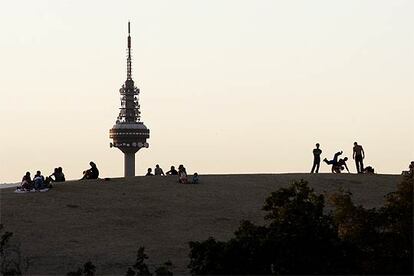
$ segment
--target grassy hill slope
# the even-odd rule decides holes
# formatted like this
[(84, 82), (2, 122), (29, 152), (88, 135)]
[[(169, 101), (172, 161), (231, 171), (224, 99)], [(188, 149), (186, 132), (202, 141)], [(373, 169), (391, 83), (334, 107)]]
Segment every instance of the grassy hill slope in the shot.
[(201, 176), (201, 185), (185, 185), (176, 183), (176, 177), (138, 177), (127, 179), (120, 179), (89, 181), (71, 181), (58, 185), (52, 190), (46, 193), (15, 194), (13, 189), (0, 189), (0, 223), (4, 224), (7, 231), (14, 232), (15, 238), (19, 240), (23, 254), (31, 259), (30, 274), (64, 274), (90, 260), (96, 265), (99, 274), (125, 274), (127, 267), (134, 263), (137, 246), (145, 246), (149, 256), (148, 265), (158, 265), (170, 259), (174, 265), (174, 274), (188, 273), (188, 241), (204, 240), (211, 236), (221, 240), (230, 238), (239, 225), (240, 220), (250, 220), (256, 223), (263, 223), (263, 213), (261, 209), (265, 199), (271, 192), (288, 185), (293, 180), (306, 179), (317, 192), (333, 192), (341, 187), (350, 190), (356, 203), (369, 207), (381, 206), (384, 201), (384, 195), (395, 190), (401, 176), (384, 175), (282, 174), (278, 175), (215, 175)]

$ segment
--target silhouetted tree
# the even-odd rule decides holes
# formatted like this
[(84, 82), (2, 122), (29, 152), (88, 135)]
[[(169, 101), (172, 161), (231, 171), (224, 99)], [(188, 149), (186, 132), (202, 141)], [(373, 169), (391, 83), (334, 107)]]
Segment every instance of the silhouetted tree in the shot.
[(235, 237), (226, 242), (217, 241), (213, 238), (200, 242), (190, 242), (190, 268), (192, 274), (356, 274), (412, 274), (412, 213), (413, 182), (407, 179), (399, 186), (397, 191), (387, 196), (387, 202), (384, 207), (379, 209), (367, 209), (353, 204), (350, 193), (342, 191), (331, 196), (330, 200), (334, 208), (332, 212), (324, 211), (325, 201), (324, 196), (315, 194), (305, 181), (295, 182), (287, 188), (282, 188), (272, 194), (266, 199), (263, 210), (267, 211), (265, 218), (267, 222), (265, 226), (257, 226), (250, 222), (244, 220), (235, 233)]
[(90, 260), (83, 265), (83, 268), (79, 268), (75, 271), (69, 272), (66, 274), (69, 276), (94, 276), (96, 272), (96, 267)]
[(19, 244), (11, 244), (11, 240), (13, 236), (13, 232), (4, 231), (4, 226), (0, 223), (0, 232), (1, 236), (0, 241), (0, 271), (1, 275), (22, 275), (22, 272), (28, 269), (30, 263), (28, 258), (23, 258), (21, 253)]

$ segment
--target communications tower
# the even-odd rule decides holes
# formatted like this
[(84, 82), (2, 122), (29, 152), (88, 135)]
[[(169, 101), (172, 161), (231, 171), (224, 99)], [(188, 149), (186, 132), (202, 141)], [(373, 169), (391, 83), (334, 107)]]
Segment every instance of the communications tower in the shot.
[(127, 177), (135, 176), (135, 155), (138, 150), (142, 148), (148, 148), (149, 144), (145, 141), (149, 138), (150, 131), (140, 119), (140, 106), (138, 100), (140, 90), (136, 87), (132, 78), (131, 44), (130, 27), (130, 22), (128, 22), (127, 56), (127, 78), (125, 82), (119, 90), (121, 97), (121, 105), (119, 115), (114, 126), (110, 129), (109, 134), (110, 138), (114, 140), (110, 145), (110, 147), (115, 147), (121, 150), (124, 154), (124, 176)]

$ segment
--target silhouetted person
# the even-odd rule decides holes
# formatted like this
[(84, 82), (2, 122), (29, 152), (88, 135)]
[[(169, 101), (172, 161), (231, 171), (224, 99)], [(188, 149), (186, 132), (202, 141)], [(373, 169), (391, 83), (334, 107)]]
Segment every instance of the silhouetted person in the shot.
[(40, 171), (37, 171), (37, 172), (33, 179), (34, 187), (36, 190), (40, 190), (44, 188), (44, 180), (45, 182), (44, 176), (42, 176)]
[(171, 166), (170, 171), (166, 172), (166, 175), (178, 175), (178, 171), (176, 170), (174, 166)]
[[(338, 158), (341, 154), (342, 156), (343, 151), (342, 151), (335, 153), (334, 158), (331, 160), (327, 160), (327, 158), (326, 158), (323, 160), (326, 164), (331, 165), (332, 165), (331, 170), (332, 173), (336, 173), (338, 168), (340, 168), (339, 164), (338, 163)], [(341, 163), (344, 162), (343, 160), (347, 161), (348, 159), (346, 156), (344, 159), (340, 159), (342, 160)], [(347, 166), (346, 168), (348, 169)], [(346, 164), (345, 165), (346, 167)]]
[(342, 158), (344, 159), (339, 159), (337, 163), (337, 164), (332, 166), (332, 172), (335, 173), (341, 173), (342, 169), (343, 171), (345, 167), (349, 174), (350, 172), (347, 166), (346, 161), (348, 161), (348, 158), (346, 157)]
[(194, 173), (192, 180), (192, 184), (198, 184), (199, 182), (199, 177), (198, 173)]
[(89, 164), (90, 164), (91, 168), (83, 172), (84, 175), (82, 179), (98, 179), (99, 175), (99, 171), (95, 163), (91, 161)]
[(63, 182), (65, 181), (65, 177), (63, 173), (63, 169), (60, 167), (56, 168), (55, 167), (54, 171), (49, 177), (52, 182)]
[(157, 176), (165, 176), (164, 172), (163, 171), (161, 167), (160, 169), (160, 167), (157, 163), (155, 170), (154, 169), (154, 174)]
[(364, 168), (364, 173), (369, 174), (374, 174), (375, 172), (374, 168), (372, 166), (368, 166)]
[(147, 172), (145, 176), (153, 176), (152, 171), (152, 170), (153, 169), (149, 168), (148, 167)]
[(414, 161), (411, 161), (410, 165), (409, 166), (409, 172), (408, 176), (411, 178), (414, 178)]
[(186, 170), (183, 165), (180, 165), (178, 169), (178, 171), (179, 183), (186, 184), (188, 183), (187, 174)]
[(353, 153), (353, 159), (355, 160), (357, 171), (357, 173), (362, 173), (364, 170), (363, 159), (365, 158), (365, 154), (363, 149), (362, 146), (357, 144), (357, 142), (354, 142)]
[(32, 180), (30, 174), (30, 172), (25, 172), (27, 173), (23, 176), (21, 184), (21, 188), (27, 190), (31, 190), (33, 186)]
[(315, 173), (314, 172), (318, 173), (320, 166), (320, 156), (323, 150), (319, 149), (320, 145), (318, 142), (315, 149), (313, 149), (313, 153), (314, 159), (312, 168), (311, 173)]

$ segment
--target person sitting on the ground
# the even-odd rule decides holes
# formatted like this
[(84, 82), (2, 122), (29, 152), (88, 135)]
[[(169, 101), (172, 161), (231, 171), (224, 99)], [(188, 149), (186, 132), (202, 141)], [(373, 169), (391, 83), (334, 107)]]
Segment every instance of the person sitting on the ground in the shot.
[(176, 170), (174, 166), (171, 166), (170, 171), (166, 172), (166, 175), (178, 175), (178, 171)]
[(42, 189), (46, 187), (44, 187), (44, 183), (45, 181), (44, 176), (42, 176), (40, 171), (37, 171), (37, 172), (33, 179), (34, 184), (34, 188), (37, 190), (41, 190)]
[(192, 184), (199, 184), (199, 177), (198, 173), (194, 173), (192, 180)]
[(147, 174), (144, 176), (153, 176), (152, 171), (152, 169), (150, 168), (147, 169)]
[(30, 172), (25, 172), (27, 173), (23, 176), (21, 184), (21, 189), (26, 190), (31, 190), (33, 188), (33, 184), (31, 179)]
[(331, 171), (333, 172), (331, 173), (334, 173), (334, 169), (336, 169), (333, 167), (337, 166), (338, 162), (338, 158), (341, 154), (342, 156), (343, 151), (340, 151), (335, 154), (333, 159), (331, 160), (327, 160), (327, 158), (323, 158), (325, 159), (323, 160), (326, 164), (331, 165), (332, 165)]
[(98, 179), (99, 175), (99, 171), (95, 163), (91, 161), (89, 164), (90, 164), (91, 168), (83, 172), (83, 176), (82, 180), (87, 179)]
[(337, 165), (332, 165), (332, 172), (335, 173), (341, 173), (342, 169), (343, 171), (345, 167), (349, 174), (350, 172), (347, 166), (346, 161), (349, 159), (346, 157), (343, 159), (339, 159), (337, 163), (335, 164)]
[(163, 171), (161, 167), (160, 169), (160, 167), (157, 163), (155, 170), (154, 169), (154, 174), (157, 176), (165, 176), (164, 172)]
[(180, 165), (178, 169), (178, 171), (179, 183), (183, 184), (187, 184), (188, 182), (186, 170), (183, 165)]
[(57, 167), (59, 168), (55, 168), (53, 174), (52, 173), (49, 177), (52, 183), (53, 182), (63, 182), (65, 181), (65, 177), (63, 173), (63, 171), (61, 167)]

